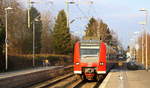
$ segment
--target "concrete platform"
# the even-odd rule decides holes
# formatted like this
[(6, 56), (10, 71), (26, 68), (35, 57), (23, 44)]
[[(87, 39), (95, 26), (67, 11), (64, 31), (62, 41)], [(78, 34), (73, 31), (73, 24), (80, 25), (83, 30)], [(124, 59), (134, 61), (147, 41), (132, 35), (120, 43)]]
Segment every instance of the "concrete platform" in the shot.
[(142, 70), (131, 70), (133, 71), (129, 70), (119, 70), (113, 69), (106, 77), (102, 83), (99, 88), (150, 88), (150, 71), (146, 72), (148, 71)]
[(53, 68), (57, 68), (60, 66), (52, 66), (48, 67), (42, 67), (34, 68), (23, 70), (16, 71), (8, 72), (0, 73), (0, 80), (3, 79), (10, 77), (12, 77), (22, 75), (28, 74), (41, 71), (55, 69)]
[(0, 73), (0, 88), (23, 88), (38, 82), (46, 80), (54, 77), (58, 75), (63, 73), (65, 71), (61, 68), (64, 68), (61, 66), (52, 66), (48, 67), (44, 67), (29, 69), (25, 70), (17, 71), (12, 72)]

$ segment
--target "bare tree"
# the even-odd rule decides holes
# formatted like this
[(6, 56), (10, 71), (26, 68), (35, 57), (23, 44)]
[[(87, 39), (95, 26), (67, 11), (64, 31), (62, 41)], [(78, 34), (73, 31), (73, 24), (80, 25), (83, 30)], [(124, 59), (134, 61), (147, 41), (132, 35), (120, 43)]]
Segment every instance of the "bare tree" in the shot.
[(52, 36), (52, 32), (54, 24), (53, 17), (50, 15), (49, 14), (51, 13), (47, 12), (42, 15), (42, 20), (43, 24), (42, 22), (43, 26), (41, 40), (42, 45), (41, 52), (42, 53), (52, 53), (52, 38), (53, 40)]

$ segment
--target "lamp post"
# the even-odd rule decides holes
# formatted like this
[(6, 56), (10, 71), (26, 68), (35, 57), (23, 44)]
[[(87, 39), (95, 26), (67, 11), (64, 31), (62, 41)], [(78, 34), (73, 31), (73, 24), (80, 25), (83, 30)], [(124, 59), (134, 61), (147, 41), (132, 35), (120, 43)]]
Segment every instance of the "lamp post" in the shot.
[(35, 65), (35, 19), (33, 22), (33, 53), (32, 51), (33, 55), (33, 61), (32, 59), (33, 68)]
[(147, 50), (147, 46), (148, 48), (147, 42), (148, 44), (147, 37), (147, 30), (148, 18), (148, 10), (145, 9), (145, 8), (141, 8), (143, 9), (140, 9), (140, 11), (143, 11), (145, 15), (145, 32), (146, 32), (145, 36), (146, 46), (144, 47), (146, 47), (145, 51), (146, 57), (146, 63), (145, 61), (146, 65), (146, 70), (148, 70), (148, 57), (147, 53), (148, 55)]
[[(31, 17), (30, 17), (30, 9), (31, 9), (31, 7), (33, 4), (35, 4), (35, 3), (39, 3), (39, 2), (35, 2), (31, 0), (28, 0), (28, 28), (30, 28), (30, 19)], [(53, 4), (53, 1), (51, 0), (49, 1), (50, 3)], [(41, 2), (40, 3), (41, 3)]]
[[(33, 61), (32, 59), (33, 68), (35, 65), (35, 22), (38, 22), (40, 20), (38, 18), (42, 15), (38, 15), (38, 16), (34, 18), (32, 22), (33, 28), (33, 34), (32, 38), (33, 36), (33, 40), (32, 43), (33, 41), (32, 47), (33, 52), (32, 50), (33, 57)], [(32, 4), (38, 3), (42, 3), (40, 2), (34, 2), (30, 0), (29, 0), (29, 4), (28, 2), (29, 6), (28, 11), (28, 28), (30, 28), (30, 12), (31, 4), (34, 5)], [(48, 1), (52, 4), (53, 4), (53, 1)]]
[(40, 16), (41, 15), (37, 16), (38, 17), (34, 18), (33, 23), (33, 42), (32, 40), (33, 44), (32, 47), (33, 45), (33, 53), (32, 51), (33, 57), (33, 61), (32, 59), (33, 68), (35, 65), (35, 22), (38, 22), (40, 20), (38, 19)]
[(8, 68), (8, 43), (7, 45), (8, 41), (8, 10), (9, 10), (13, 9), (11, 7), (7, 7), (6, 9), (5, 7), (5, 70), (9, 69)]

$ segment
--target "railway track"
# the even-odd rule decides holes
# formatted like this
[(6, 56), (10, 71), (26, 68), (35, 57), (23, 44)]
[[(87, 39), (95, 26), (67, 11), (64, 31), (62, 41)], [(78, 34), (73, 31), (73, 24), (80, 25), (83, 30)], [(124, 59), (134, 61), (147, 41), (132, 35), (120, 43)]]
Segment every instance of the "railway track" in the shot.
[(70, 78), (73, 82), (74, 74), (73, 73), (69, 73), (69, 74), (63, 76), (55, 79), (56, 80), (53, 80), (46, 85), (39, 88), (60, 88), (61, 86), (65, 86), (67, 82), (71, 82), (69, 80)]
[(102, 82), (102, 80), (98, 82), (96, 81), (85, 81), (78, 78), (72, 73), (69, 73), (69, 74), (61, 76), (62, 77), (58, 77), (52, 80), (49, 80), (45, 82), (41, 83), (37, 85), (35, 85), (31, 87), (28, 88), (98, 88)]
[(98, 81), (98, 82), (94, 80), (92, 81), (82, 80), (77, 77), (73, 73), (69, 73), (69, 74), (64, 75), (60, 77), (58, 77), (52, 80), (49, 80), (47, 81), (34, 86), (28, 88), (98, 88), (102, 82), (104, 78), (102, 80)]
[(42, 78), (41, 81), (36, 81), (38, 82), (29, 83), (31, 84), (25, 87), (28, 88), (47, 88), (47, 87), (55, 84), (59, 82), (64, 81), (62, 80), (73, 76), (74, 75), (73, 72), (73, 66), (71, 65), (67, 65), (69, 66), (62, 67), (58, 69), (54, 69), (52, 72), (50, 69), (51, 74), (46, 74), (44, 75), (49, 75), (49, 80), (48, 78), (44, 80)]
[(83, 80), (84, 81), (80, 80), (80, 82), (75, 85), (74, 85), (68, 88), (99, 88), (99, 87), (105, 78), (107, 76), (105, 75), (100, 81), (92, 80), (93, 81)]
[[(75, 88), (98, 88), (100, 85), (102, 81), (97, 81), (99, 82), (95, 81), (81, 81), (80, 83), (72, 87)], [(70, 86), (70, 88), (71, 88), (71, 87)]]
[(27, 88), (65, 88), (71, 84), (77, 81), (78, 81), (78, 80), (74, 74), (73, 73), (72, 71), (71, 73), (69, 73), (65, 75), (60, 76), (53, 79), (47, 80), (49, 81), (42, 82), (38, 84), (34, 85), (30, 87)]
[(80, 79), (80, 78), (73, 74), (73, 72), (68, 72), (67, 74), (61, 75), (56, 77), (43, 82), (41, 82), (37, 84), (33, 85), (30, 87), (27, 88), (98, 88), (102, 82), (105, 77), (105, 76), (99, 81), (98, 82), (93, 80), (94, 81), (89, 81), (85, 80), (85, 81)]

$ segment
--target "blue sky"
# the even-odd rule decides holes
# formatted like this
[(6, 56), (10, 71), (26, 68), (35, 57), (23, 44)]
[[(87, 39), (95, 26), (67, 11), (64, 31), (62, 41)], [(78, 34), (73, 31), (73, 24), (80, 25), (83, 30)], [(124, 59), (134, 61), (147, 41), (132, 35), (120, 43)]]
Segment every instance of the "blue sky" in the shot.
[[(150, 0), (92, 0), (95, 3), (91, 4), (85, 2), (89, 2), (90, 0), (73, 0), (71, 1), (80, 2), (80, 4), (76, 5), (70, 5), (70, 14), (69, 12), (70, 18), (70, 22), (73, 18), (77, 20), (70, 25), (71, 29), (71, 31), (74, 31), (78, 36), (82, 36), (84, 33), (85, 28), (88, 21), (88, 18), (85, 18), (85, 16), (88, 17), (92, 17), (92, 16), (96, 18), (101, 19), (106, 23), (108, 24), (110, 28), (114, 30), (118, 35), (119, 39), (124, 46), (127, 46), (129, 43), (131, 38), (133, 38), (134, 32), (139, 31), (141, 31), (141, 25), (137, 23), (144, 21), (144, 13), (139, 11), (140, 8), (145, 8), (150, 11)], [(55, 15), (62, 9), (66, 9), (65, 0), (53, 0), (53, 4), (50, 3), (51, 0), (33, 0), (31, 1), (40, 2), (34, 5), (43, 13), (46, 11), (50, 11), (50, 15), (52, 13), (53, 16), (57, 16)], [(26, 7), (27, 7), (27, 0), (18, 0)], [(78, 18), (80, 17), (83, 19), (78, 19), (75, 18)]]

